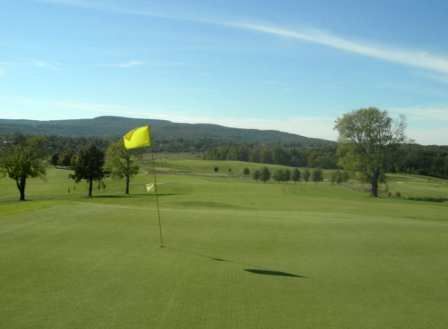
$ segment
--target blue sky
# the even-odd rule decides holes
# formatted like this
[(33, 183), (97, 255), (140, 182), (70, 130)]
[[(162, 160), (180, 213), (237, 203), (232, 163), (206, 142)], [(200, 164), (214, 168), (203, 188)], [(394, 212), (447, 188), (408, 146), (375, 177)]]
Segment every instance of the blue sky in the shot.
[(162, 1), (142, 0), (0, 0), (0, 118), (46, 120), (88, 118), (106, 115), (170, 120), (185, 123), (213, 123), (231, 127), (281, 130), (305, 136), (336, 140), (338, 134), (333, 129), (335, 119), (347, 112), (361, 108), (374, 107), (388, 111), (393, 119), (404, 113), (407, 117), (407, 135), (420, 144), (448, 145), (448, 19), (448, 0), (379, 0), (375, 1), (333, 0), (296, 1), (290, 0), (166, 0)]

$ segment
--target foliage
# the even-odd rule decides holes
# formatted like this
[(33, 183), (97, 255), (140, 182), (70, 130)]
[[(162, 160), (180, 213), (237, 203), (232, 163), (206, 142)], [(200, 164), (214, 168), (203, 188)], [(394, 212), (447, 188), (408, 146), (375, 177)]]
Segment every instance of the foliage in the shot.
[(339, 164), (347, 170), (362, 172), (368, 180), (371, 186), (371, 190), (370, 194), (373, 198), (378, 196), (378, 181), (380, 174), (384, 172), (387, 168), (395, 163), (399, 157), (399, 146), (407, 139), (404, 133), (406, 126), (405, 117), (401, 115), (397, 121), (393, 121), (389, 116), (387, 111), (381, 111), (376, 108), (362, 109), (355, 111), (345, 113), (342, 118), (338, 118), (335, 122), (336, 124), (334, 128), (339, 134), (338, 143), (339, 141), (338, 153), (341, 157)]
[(350, 176), (351, 175), (347, 172), (349, 171), (342, 171), (337, 170), (331, 174), (331, 178), (330, 179), (331, 183), (335, 184), (339, 184), (338, 185), (349, 180)]
[(255, 144), (250, 146), (248, 145), (243, 146), (239, 145), (228, 145), (211, 148), (207, 155), (207, 159), (212, 160), (242, 161), (258, 163), (272, 164), (288, 166), (316, 167), (322, 167), (328, 169), (337, 169), (337, 161), (336, 152), (337, 148), (335, 144), (329, 144), (324, 146), (312, 148), (284, 147), (264, 145), (262, 146)]
[(261, 176), (261, 174), (260, 170), (256, 170), (253, 172), (253, 176), (252, 176), (253, 178), (256, 182), (257, 183)]
[(298, 168), (294, 168), (294, 170), (292, 172), (291, 180), (296, 184), (297, 182), (301, 180), (301, 173), (299, 169)]
[(96, 181), (100, 185), (106, 174), (106, 173), (103, 167), (104, 163), (104, 158), (105, 156), (103, 152), (95, 146), (91, 146), (85, 151), (79, 151), (72, 167), (74, 171), (74, 174), (70, 174), (69, 178), (73, 179), (78, 184), (81, 180), (86, 180), (89, 185), (88, 197), (92, 197), (93, 182)]
[(264, 182), (262, 183), (266, 183), (266, 181), (267, 181), (271, 178), (271, 174), (268, 168), (267, 167), (263, 167), (260, 173), (260, 180)]
[(279, 169), (275, 171), (273, 175), (273, 179), (278, 182), (281, 183), (279, 182), (285, 181), (285, 174), (283, 169)]
[(33, 137), (17, 134), (12, 137), (7, 143), (3, 143), (0, 147), (0, 174), (5, 175), (16, 181), (16, 185), (20, 194), (19, 201), (25, 201), (25, 192), (27, 180), (29, 178), (44, 178), (46, 174), (46, 168), (43, 162), (46, 156), (44, 149), (44, 139), (40, 137)]
[(247, 176), (250, 175), (250, 171), (248, 167), (245, 167), (243, 170), (243, 175)]
[(323, 172), (321, 168), (314, 168), (311, 174), (311, 178), (314, 183), (317, 184), (320, 182), (324, 181)]
[(112, 144), (107, 148), (105, 156), (105, 162), (104, 169), (112, 174), (112, 178), (119, 179), (126, 178), (126, 183), (125, 194), (129, 194), (129, 184), (132, 177), (136, 175), (139, 171), (139, 166), (135, 162), (134, 158), (141, 158), (141, 153), (139, 149), (128, 150), (125, 148), (122, 139), (117, 142)]
[(307, 167), (304, 171), (303, 175), (303, 179), (305, 182), (306, 184), (309, 181), (311, 174), (310, 170)]

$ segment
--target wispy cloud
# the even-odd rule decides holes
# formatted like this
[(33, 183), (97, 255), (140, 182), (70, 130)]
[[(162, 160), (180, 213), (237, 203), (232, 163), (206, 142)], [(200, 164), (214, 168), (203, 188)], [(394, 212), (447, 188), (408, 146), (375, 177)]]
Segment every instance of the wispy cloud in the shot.
[(448, 121), (448, 105), (440, 105), (442, 106), (424, 107), (402, 108), (396, 108), (390, 110), (392, 111), (406, 115), (420, 121), (425, 120), (432, 122), (438, 122), (440, 125), (440, 121)]
[(138, 61), (134, 60), (125, 63), (115, 64), (99, 64), (102, 66), (113, 67), (124, 68), (128, 68), (132, 67), (139, 66), (146, 64), (146, 62), (142, 61)]
[(448, 75), (448, 58), (432, 54), (426, 51), (401, 49), (386, 45), (377, 44), (375, 45), (358, 41), (352, 41), (348, 39), (334, 35), (328, 32), (316, 29), (291, 30), (264, 24), (254, 24), (243, 22), (237, 22), (218, 20), (212, 18), (181, 16), (173, 16), (168, 14), (138, 10), (140, 11), (119, 7), (113, 7), (102, 2), (74, 0), (36, 0), (34, 1), (84, 7), (130, 15), (157, 17), (169, 19), (200, 22), (210, 24), (225, 26), (258, 32), (303, 41), (319, 44), (349, 52), (397, 63), (397, 64), (426, 69)]
[(230, 25), (241, 28), (284, 37), (320, 44), (350, 52), (380, 59), (398, 63), (404, 65), (423, 68), (443, 73), (448, 75), (448, 58), (440, 57), (431, 54), (425, 51), (416, 51), (400, 49), (382, 45), (370, 45), (366, 43), (352, 41), (335, 36), (327, 32), (318, 30), (297, 31), (289, 30), (263, 25), (256, 25), (241, 23), (231, 23)]
[(24, 60), (2, 62), (0, 62), (0, 66), (16, 66), (20, 67), (23, 66), (32, 66), (44, 68), (53, 70), (57, 71), (61, 70), (59, 68), (60, 64), (56, 62), (48, 62), (40, 60), (34, 59), (24, 59)]
[(419, 72), (418, 75), (428, 79), (434, 80), (435, 81), (445, 83), (443, 84), (448, 84), (448, 75), (444, 75), (428, 73), (423, 73)]
[(153, 61), (138, 61), (134, 60), (125, 63), (113, 64), (100, 64), (100, 66), (110, 67), (123, 68), (129, 68), (143, 65), (160, 66), (188, 66), (192, 64), (180, 62), (173, 62)]

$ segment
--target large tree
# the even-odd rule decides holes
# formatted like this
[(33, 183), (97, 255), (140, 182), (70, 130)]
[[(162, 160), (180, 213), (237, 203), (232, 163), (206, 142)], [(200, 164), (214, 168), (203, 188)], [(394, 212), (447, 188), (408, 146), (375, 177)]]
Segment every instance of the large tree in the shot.
[(0, 174), (5, 175), (14, 180), (20, 193), (19, 201), (25, 201), (25, 193), (26, 183), (28, 178), (44, 178), (46, 174), (46, 167), (43, 161), (46, 157), (45, 146), (45, 140), (41, 137), (31, 137), (19, 134), (14, 136), (9, 140), (4, 142), (0, 147)]
[(104, 159), (105, 155), (100, 149), (95, 146), (90, 146), (85, 151), (81, 150), (77, 155), (72, 167), (75, 173), (68, 176), (73, 179), (77, 183), (84, 179), (88, 182), (89, 186), (89, 190), (88, 195), (90, 198), (92, 195), (93, 183), (95, 181), (101, 184), (105, 176), (105, 172), (103, 167), (104, 163)]
[(138, 150), (129, 150), (124, 147), (123, 139), (117, 142), (112, 144), (107, 148), (105, 156), (105, 164), (104, 166), (106, 170), (111, 172), (113, 178), (117, 179), (121, 179), (126, 178), (126, 183), (125, 194), (129, 194), (129, 187), (131, 178), (138, 173), (140, 167), (136, 164), (134, 159), (141, 156), (141, 152)]
[(388, 112), (371, 107), (366, 109), (362, 108), (345, 114), (336, 120), (334, 129), (338, 131), (339, 137), (338, 155), (340, 156), (339, 165), (348, 170), (360, 172), (365, 176), (367, 180), (371, 185), (371, 190), (370, 194), (373, 198), (378, 196), (378, 181), (382, 173), (391, 165), (396, 161), (399, 154), (399, 145), (406, 141), (405, 131), (406, 125), (406, 120), (405, 116), (401, 115), (395, 120), (389, 117)]

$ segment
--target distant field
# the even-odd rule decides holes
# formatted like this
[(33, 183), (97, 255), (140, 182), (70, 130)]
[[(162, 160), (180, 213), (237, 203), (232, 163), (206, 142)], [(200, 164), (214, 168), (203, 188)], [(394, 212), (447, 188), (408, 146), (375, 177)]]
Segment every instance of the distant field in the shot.
[[(145, 184), (152, 181), (152, 174), (139, 174), (132, 182), (130, 197), (124, 195), (124, 181), (107, 180), (105, 190), (94, 190), (94, 198), (87, 198), (87, 184), (73, 184), (65, 170), (49, 170), (47, 182), (31, 179), (26, 190), (29, 202), (17, 202), (18, 192), (12, 180), (0, 179), (0, 328), (423, 328), (446, 328), (448, 303), (448, 238), (447, 202), (410, 201), (404, 198), (448, 198), (448, 187), (445, 181), (416, 176), (390, 175), (388, 185), (391, 193), (400, 192), (402, 197), (369, 198), (366, 193), (348, 186), (334, 186), (329, 183), (259, 183), (240, 177), (245, 166), (253, 170), (263, 166), (237, 162), (204, 161), (199, 159), (181, 159), (173, 157), (156, 161), (158, 170), (175, 171), (171, 174), (158, 174), (160, 210), (165, 248), (161, 248), (154, 193), (145, 192)], [(215, 165), (219, 167), (218, 174), (234, 172), (227, 177), (212, 176)], [(176, 171), (209, 174), (205, 176), (175, 174)]]

